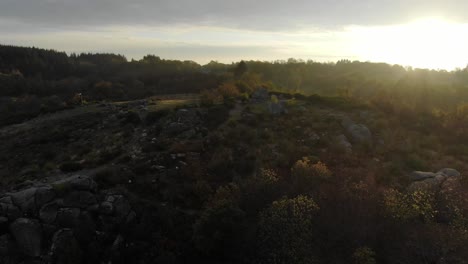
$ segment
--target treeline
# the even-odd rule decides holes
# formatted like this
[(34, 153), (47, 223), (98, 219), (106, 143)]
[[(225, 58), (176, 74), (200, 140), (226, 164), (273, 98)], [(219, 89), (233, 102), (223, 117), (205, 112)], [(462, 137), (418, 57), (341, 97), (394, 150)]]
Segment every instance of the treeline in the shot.
[[(73, 105), (77, 94), (82, 94), (85, 101), (118, 100), (132, 100), (160, 94), (191, 93), (214, 90), (227, 83), (236, 83), (241, 93), (249, 86), (257, 84), (273, 89), (295, 93), (316, 94), (328, 96), (352, 97), (365, 100), (389, 112), (404, 108), (419, 112), (437, 109), (448, 110), (468, 101), (468, 68), (453, 71), (416, 69), (382, 63), (376, 63), (342, 60), (335, 63), (322, 63), (292, 59), (272, 62), (253, 61), (225, 64), (212, 61), (204, 66), (191, 61), (166, 60), (153, 55), (148, 55), (139, 60), (128, 60), (123, 55), (85, 53), (68, 55), (63, 52), (33, 48), (28, 48), (0, 45), (0, 97), (3, 102), (8, 102), (8, 109), (27, 108), (29, 101), (34, 101), (36, 112), (25, 115), (34, 116), (41, 112), (48, 112)], [(21, 106), (15, 104), (19, 99)], [(50, 101), (58, 103), (55, 107)], [(44, 98), (48, 103), (42, 102)]]
[(32, 48), (26, 48), (7, 46), (0, 46), (0, 96), (9, 96), (16, 97), (26, 95), (46, 96), (57, 95), (63, 97), (72, 95), (76, 93), (81, 93), (90, 100), (114, 99), (118, 100), (135, 99), (157, 94), (195, 92), (207, 87), (216, 87), (219, 81), (216, 77), (202, 72), (202, 66), (191, 61), (183, 61), (165, 60), (155, 56), (149, 55), (138, 61), (128, 61), (123, 55), (107, 54), (73, 54), (69, 56), (62, 52)]

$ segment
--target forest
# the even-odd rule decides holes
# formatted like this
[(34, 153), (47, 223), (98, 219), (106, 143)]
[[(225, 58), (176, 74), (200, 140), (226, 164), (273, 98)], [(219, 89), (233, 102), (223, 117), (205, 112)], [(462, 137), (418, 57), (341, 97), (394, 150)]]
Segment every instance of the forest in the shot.
[(229, 64), (212, 61), (204, 66), (191, 61), (166, 60), (154, 55), (148, 55), (139, 60), (130, 60), (118, 54), (73, 54), (36, 48), (0, 46), (0, 234), (0, 263), (250, 263), (254, 264), (273, 263), (352, 263), (356, 264), (395, 263), (468, 263), (468, 145), (468, 68), (451, 71), (420, 69), (387, 64), (344, 60), (327, 63), (290, 59), (283, 61), (241, 61)]

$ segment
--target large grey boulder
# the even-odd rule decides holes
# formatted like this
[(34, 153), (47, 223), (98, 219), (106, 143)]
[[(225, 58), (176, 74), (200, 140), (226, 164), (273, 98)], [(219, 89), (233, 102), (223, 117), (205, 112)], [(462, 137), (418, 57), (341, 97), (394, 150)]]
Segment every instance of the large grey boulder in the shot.
[(409, 192), (420, 191), (438, 192), (442, 190), (442, 186), (449, 180), (453, 179), (458, 182), (460, 174), (457, 170), (450, 168), (445, 168), (435, 173), (431, 172), (415, 171), (410, 174), (410, 178), (413, 182), (408, 187)]
[(37, 257), (41, 255), (42, 237), (42, 231), (41, 226), (37, 220), (33, 220), (25, 218), (20, 218), (13, 222), (10, 226), (10, 230), (18, 246), (23, 253), (28, 256), (33, 257)]
[(451, 177), (459, 177), (461, 173), (456, 170), (451, 168), (444, 168), (437, 172), (437, 174), (446, 175), (444, 176)]
[(438, 174), (431, 172), (415, 171), (410, 174), (410, 179), (413, 181), (421, 181), (426, 179), (435, 178), (437, 175)]
[(347, 131), (351, 137), (351, 140), (355, 143), (364, 144), (368, 144), (372, 143), (372, 135), (370, 131), (365, 125), (359, 124), (351, 124), (347, 129)]

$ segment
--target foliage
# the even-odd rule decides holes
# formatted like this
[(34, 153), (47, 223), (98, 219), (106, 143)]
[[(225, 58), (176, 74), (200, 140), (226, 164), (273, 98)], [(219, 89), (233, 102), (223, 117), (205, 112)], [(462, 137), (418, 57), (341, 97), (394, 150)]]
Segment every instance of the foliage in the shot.
[(361, 247), (357, 249), (356, 250), (353, 254), (353, 259), (355, 264), (375, 264), (377, 263), (375, 259), (375, 253), (371, 248), (367, 247)]
[(260, 214), (259, 228), (259, 235), (260, 255), (262, 263), (310, 263), (314, 261), (314, 248), (312, 248), (312, 242), (314, 231), (314, 224), (315, 216), (320, 207), (310, 198), (306, 196), (299, 196), (292, 199), (284, 198), (272, 203), (271, 207), (267, 209)]
[(414, 219), (420, 219), (425, 222), (429, 222), (433, 220), (435, 216), (436, 212), (433, 203), (434, 203), (434, 199), (433, 195), (427, 192), (421, 191), (415, 191), (409, 194), (405, 194), (393, 189), (388, 189), (384, 194), (384, 205), (387, 212), (390, 217), (400, 220), (406, 221)]

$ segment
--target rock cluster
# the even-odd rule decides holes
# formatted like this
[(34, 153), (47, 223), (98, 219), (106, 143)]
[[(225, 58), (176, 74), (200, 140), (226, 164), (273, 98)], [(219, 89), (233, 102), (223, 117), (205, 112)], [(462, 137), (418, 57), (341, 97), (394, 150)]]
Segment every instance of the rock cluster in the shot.
[(98, 191), (96, 183), (90, 177), (77, 175), (46, 185), (30, 187), (24, 190), (4, 194), (0, 200), (0, 263), (19, 263), (24, 260), (33, 259), (40, 259), (46, 263), (80, 263), (82, 257), (94, 250), (94, 256), (106, 251), (106, 245), (100, 242), (104, 240), (110, 241), (109, 249), (118, 237), (121, 227), (131, 223), (135, 220), (136, 215), (125, 196), (111, 191)]
[(269, 105), (269, 110), (270, 114), (274, 115), (287, 114), (288, 112), (287, 108), (286, 107), (286, 102), (285, 100), (281, 100), (277, 102), (270, 102)]
[(189, 139), (206, 132), (206, 128), (202, 127), (201, 113), (200, 113), (195, 109), (179, 109), (172, 118), (169, 119), (162, 130), (162, 134), (168, 136), (176, 136), (179, 138), (185, 138)]
[(407, 188), (411, 191), (419, 190), (430, 191), (438, 191), (439, 188), (441, 188), (444, 182), (451, 178), (455, 178), (455, 179), (459, 178), (460, 174), (457, 170), (450, 168), (444, 168), (435, 173), (433, 172), (414, 171), (414, 172), (410, 174), (410, 180), (415, 181)]

